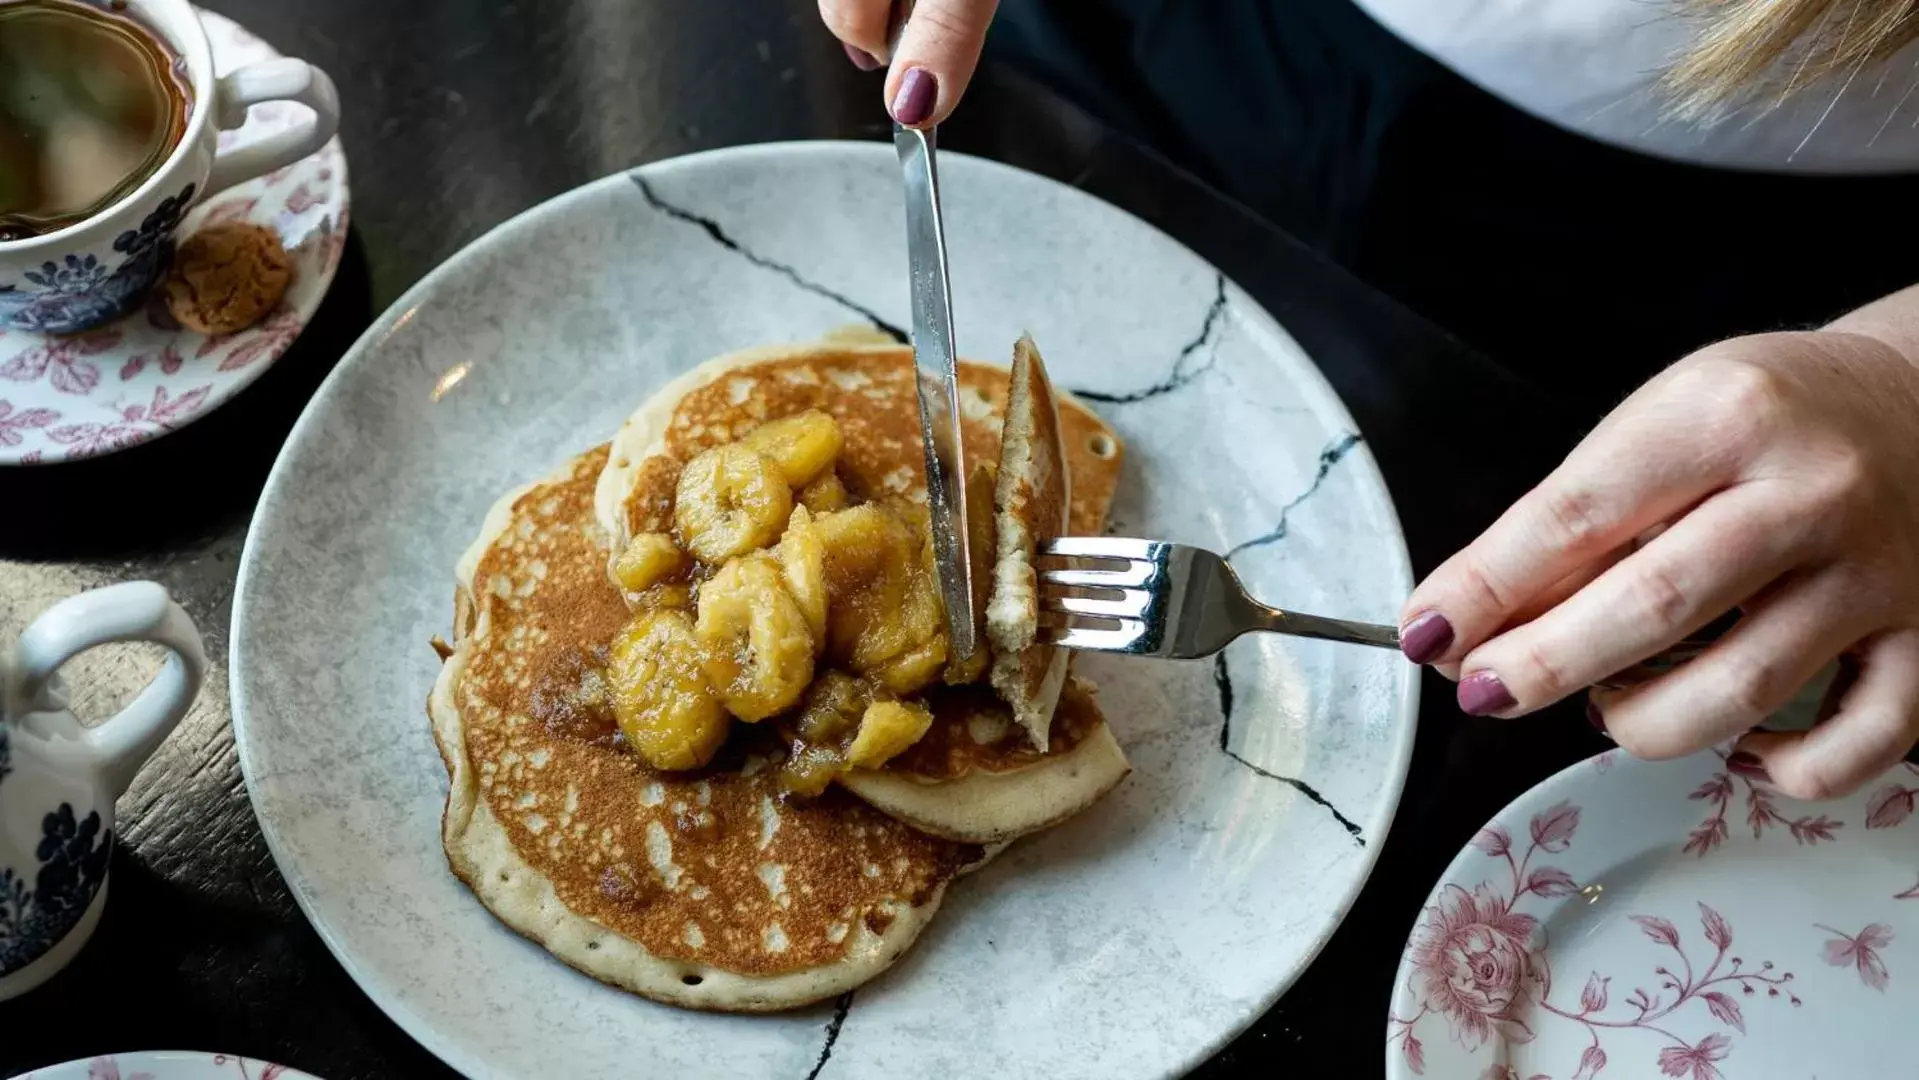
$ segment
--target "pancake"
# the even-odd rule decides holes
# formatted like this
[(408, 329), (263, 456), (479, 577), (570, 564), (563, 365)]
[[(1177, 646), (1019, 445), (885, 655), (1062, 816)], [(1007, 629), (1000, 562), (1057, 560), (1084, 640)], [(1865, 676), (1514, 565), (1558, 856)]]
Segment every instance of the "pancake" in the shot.
[[(703, 450), (737, 439), (766, 421), (817, 408), (833, 416), (844, 436), (836, 468), (849, 493), (860, 499), (902, 497), (925, 501), (925, 479), (912, 352), (907, 347), (830, 341), (808, 345), (755, 348), (708, 361), (660, 389), (621, 426), (595, 494), (597, 519), (620, 546), (638, 533), (670, 530), (676, 483), (682, 463)], [(935, 719), (923, 743), (948, 748), (941, 758), (911, 749), (878, 770), (853, 770), (837, 782), (883, 812), (935, 836), (975, 843), (1000, 843), (1051, 825), (1090, 805), (1124, 778), (1130, 767), (1100, 714), (1089, 688), (1082, 688), (1066, 725), (1053, 724), (1050, 753), (1038, 753), (1003, 702), (973, 694), (933, 693), (927, 700)], [(1112, 430), (1085, 405), (1061, 393), (1056, 411), (1070, 485), (1067, 520), (1071, 532), (1099, 533), (1117, 481), (1122, 452)], [(962, 446), (968, 462), (998, 461), (1009, 386), (1007, 369), (961, 361)]]
[(609, 545), (595, 518), (593, 493), (609, 454), (604, 447), (578, 457), (551, 478), (501, 498), (457, 569), (455, 636), (427, 707), (451, 779), (442, 840), (451, 869), (499, 919), (585, 974), (652, 999), (697, 1009), (770, 1012), (831, 998), (868, 981), (895, 961), (932, 918), (950, 881), (989, 855), (982, 847), (932, 838), (835, 789), (812, 800), (784, 800), (775, 776), (786, 749), (765, 729), (739, 724), (716, 760), (697, 772), (655, 773), (618, 742), (599, 674), (608, 643), (629, 618), (625, 602), (606, 574)]
[(1015, 344), (994, 500), (995, 570), (985, 621), (995, 651), (990, 682), (1012, 709), (1015, 719), (1037, 749), (1047, 750), (1052, 719), (1067, 674), (1069, 653), (1035, 641), (1040, 624), (1036, 557), (1038, 546), (1065, 535), (1071, 488), (1056, 401), (1041, 358), (1030, 337), (1024, 336)]

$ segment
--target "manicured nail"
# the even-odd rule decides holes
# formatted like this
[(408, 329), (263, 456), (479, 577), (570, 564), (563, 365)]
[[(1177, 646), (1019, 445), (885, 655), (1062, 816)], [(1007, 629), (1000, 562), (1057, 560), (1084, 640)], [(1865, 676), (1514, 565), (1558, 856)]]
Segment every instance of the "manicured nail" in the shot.
[(1415, 617), (1401, 631), (1400, 646), (1403, 653), (1411, 662), (1422, 665), (1432, 663), (1445, 653), (1454, 641), (1454, 629), (1444, 616), (1435, 611), (1427, 611)]
[(921, 68), (909, 68), (901, 78), (898, 91), (894, 97), (892, 110), (894, 119), (903, 125), (910, 127), (924, 123), (932, 116), (938, 97), (937, 77)]
[(1608, 734), (1606, 722), (1602, 711), (1597, 704), (1589, 698), (1585, 705), (1585, 715), (1587, 720), (1593, 728), (1603, 735)]
[(881, 61), (875, 56), (856, 46), (843, 43), (844, 50), (853, 64), (861, 70), (870, 72), (878, 69), (883, 66)]
[(1509, 708), (1516, 704), (1515, 700), (1496, 674), (1490, 671), (1479, 671), (1464, 677), (1457, 687), (1457, 703), (1461, 710), (1470, 716), (1486, 716)]

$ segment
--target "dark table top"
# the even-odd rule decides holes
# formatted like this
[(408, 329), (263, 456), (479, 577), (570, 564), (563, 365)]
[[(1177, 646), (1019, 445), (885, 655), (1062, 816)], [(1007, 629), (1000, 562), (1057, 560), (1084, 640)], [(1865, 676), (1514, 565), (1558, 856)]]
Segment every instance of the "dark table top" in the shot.
[[(817, 24), (811, 0), (743, 0), (695, 5), (601, 0), (410, 0), (212, 0), (284, 51), (328, 68), (342, 90), (354, 229), (338, 279), (308, 332), (261, 381), (211, 417), (152, 445), (90, 463), (0, 472), (0, 641), (57, 598), (108, 582), (146, 577), (166, 584), (204, 629), (215, 668), (202, 699), (123, 799), (111, 898), (99, 930), (77, 962), (46, 986), (0, 1008), (0, 1076), (99, 1052), (186, 1047), (271, 1059), (333, 1079), (446, 1075), (448, 1071), (379, 1012), (348, 977), (295, 907), (256, 826), (235, 755), (226, 690), (226, 641), (238, 554), (257, 493), (285, 434), (313, 389), (376, 313), (439, 262), (501, 220), (580, 183), (639, 163), (716, 146), (783, 139), (885, 137), (876, 76), (857, 74)], [(1110, 134), (1068, 104), (1013, 73), (988, 69), (942, 139), (945, 146), (996, 158), (1083, 188), (1149, 221), (1194, 248), (1258, 298), (1317, 360), (1358, 420), (1396, 497), (1418, 572), (1428, 571), (1547, 471), (1593, 417), (1541, 394), (1147, 150)], [(1324, 953), (1282, 1001), (1196, 1076), (1375, 1075), (1383, 1069), (1385, 1014), (1400, 950), (1435, 879), (1481, 823), (1537, 780), (1602, 748), (1603, 741), (1565, 708), (1520, 721), (1466, 721), (1453, 706), (1450, 685), (1429, 675), (1410, 779), (1372, 879)], [(129, 648), (90, 653), (69, 668), (82, 714), (101, 715), (158, 667), (154, 656)]]

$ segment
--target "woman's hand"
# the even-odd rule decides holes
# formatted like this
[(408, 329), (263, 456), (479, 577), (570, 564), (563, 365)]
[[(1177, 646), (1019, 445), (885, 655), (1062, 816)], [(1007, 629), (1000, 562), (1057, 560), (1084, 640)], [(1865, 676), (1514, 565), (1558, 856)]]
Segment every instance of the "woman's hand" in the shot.
[[(899, 123), (911, 127), (927, 127), (941, 122), (954, 109), (973, 75), (998, 0), (919, 0), (902, 34), (885, 83), (884, 98), (888, 111)], [(888, 29), (895, 0), (819, 0), (820, 13), (828, 29), (843, 43), (852, 61), (868, 71), (888, 63)]]
[(1408, 657), (1459, 672), (1458, 703), (1470, 715), (1518, 716), (1551, 704), (1660, 651), (1737, 606), (1742, 614), (1734, 628), (1695, 660), (1628, 691), (1592, 691), (1588, 717), (1634, 755), (1653, 759), (1680, 755), (1745, 734), (1844, 652), (1860, 669), (1828, 720), (1809, 732), (1748, 734), (1739, 747), (1760, 756), (1781, 791), (1809, 800), (1848, 793), (1894, 763), (1919, 739), (1919, 365), (1919, 291), (1875, 303), (1823, 331), (1760, 335), (1716, 344), (1682, 360), (1642, 387), (1595, 429), (1555, 472), (1415, 590), (1401, 624)]

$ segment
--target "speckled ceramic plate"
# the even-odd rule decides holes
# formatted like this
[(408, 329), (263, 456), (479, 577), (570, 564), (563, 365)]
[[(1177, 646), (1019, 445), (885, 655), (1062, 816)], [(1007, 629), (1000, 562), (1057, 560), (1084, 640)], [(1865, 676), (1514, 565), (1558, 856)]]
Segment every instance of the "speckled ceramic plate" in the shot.
[(15, 1078), (19, 1080), (317, 1080), (308, 1074), (279, 1065), (232, 1055), (174, 1051), (123, 1053), (73, 1061), (32, 1071)]
[(1907, 822), (1919, 797), (1919, 769), (1901, 764), (1851, 798), (1812, 806), (1779, 795), (1755, 760), (1720, 749), (1669, 762), (1645, 763), (1611, 751), (1559, 773), (1505, 808), (1456, 858), (1433, 893), (1402, 959), (1387, 1032), (1387, 1071), (1392, 1080), (1628, 1080), (1802, 1080), (1911, 1076), (1916, 1070), (1907, 1030), (1919, 1007), (1919, 822)]
[[(349, 227), (345, 154), (337, 137), (310, 157), (217, 194), (188, 215), (178, 234), (183, 238), (209, 223), (243, 220), (275, 229), (292, 258), (295, 275), (279, 308), (256, 325), (235, 333), (210, 337), (180, 328), (157, 298), (114, 323), (77, 335), (54, 335), (0, 330), (0, 465), (28, 465), (91, 458), (148, 442), (194, 421), (247, 387), (288, 349), (317, 310), (338, 267)], [(274, 48), (228, 18), (201, 10), (218, 73), (280, 55)], [(282, 101), (250, 107), (244, 126), (219, 134), (222, 151), (254, 141), (297, 124), (305, 108)]]
[[(637, 1064), (679, 1077), (835, 1077), (1166, 1077), (1191, 1067), (1263, 1012), (1322, 946), (1368, 874), (1392, 815), (1413, 743), (1415, 670), (1390, 652), (1273, 637), (1241, 641), (1221, 662), (1181, 665), (1086, 658), (1135, 774), (1092, 812), (1014, 849), (953, 889), (935, 924), (901, 964), (839, 1006), (762, 1018), (699, 1015), (654, 1005), (591, 982), (500, 925), (448, 872), (437, 832), (447, 783), (422, 708), (438, 665), (427, 639), (449, 629), (453, 564), (496, 496), (604, 438), (655, 388), (706, 357), (756, 343), (809, 339), (852, 322), (909, 320), (898, 168), (890, 146), (818, 143), (741, 148), (661, 163), (586, 186), (509, 221), (430, 275), (377, 323), (331, 375), (293, 432), (265, 490), (243, 559), (233, 621), (233, 704), (241, 758), (261, 824), (298, 901), (355, 978), (402, 1025), (457, 1068), (477, 1076), (628, 1077)], [(1056, 379), (1093, 401), (1130, 444), (1113, 527), (1228, 550), (1254, 589), (1291, 607), (1389, 621), (1411, 586), (1407, 554), (1382, 480), (1351, 419), (1298, 346), (1236, 286), (1169, 238), (1086, 194), (1004, 167), (951, 154), (941, 159), (961, 352), (1004, 362), (1021, 330), (1033, 332)]]

